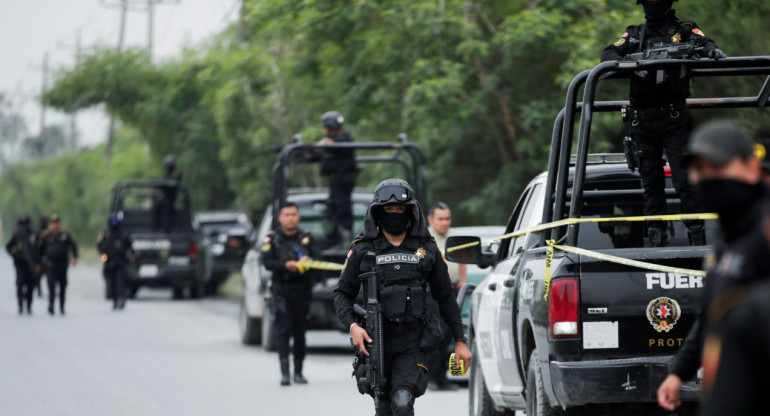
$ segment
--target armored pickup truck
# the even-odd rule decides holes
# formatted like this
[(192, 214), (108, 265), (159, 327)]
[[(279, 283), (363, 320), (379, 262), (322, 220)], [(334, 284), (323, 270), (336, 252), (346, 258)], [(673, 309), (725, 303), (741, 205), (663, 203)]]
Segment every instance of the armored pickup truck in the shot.
[[(447, 260), (493, 267), (490, 272), (475, 288), (470, 284), (460, 293), (460, 303), (467, 292), (471, 297), (469, 337), (474, 358), (470, 369), (470, 415), (506, 415), (524, 409), (527, 415), (641, 415), (670, 414), (657, 407), (656, 390), (668, 373), (668, 363), (684, 341), (700, 307), (703, 262), (712, 247), (692, 245), (683, 221), (694, 217), (681, 216), (679, 198), (672, 186), (669, 166), (663, 166), (666, 178), (667, 217), (669, 244), (665, 247), (651, 247), (646, 222), (637, 218), (643, 215), (643, 190), (639, 173), (631, 170), (624, 154), (588, 155), (592, 116), (596, 112), (620, 112), (629, 102), (595, 100), (599, 80), (627, 78), (635, 70), (682, 70), (701, 78), (721, 76), (755, 76), (758, 85), (763, 85), (756, 96), (696, 98), (688, 99), (689, 108), (766, 108), (770, 92), (770, 57), (740, 57), (721, 60), (668, 60), (629, 62), (606, 62), (577, 76), (569, 87), (566, 106), (559, 114), (554, 125), (548, 170), (534, 178), (527, 186), (513, 210), (497, 255), (483, 253), (479, 237), (451, 237), (447, 242)], [(697, 379), (685, 382), (677, 415), (692, 414), (699, 389)], [(707, 245), (716, 242), (717, 223), (713, 216), (699, 215), (705, 220)], [(576, 115), (580, 114), (576, 155), (571, 156)], [(578, 89), (584, 86), (583, 103), (577, 103)]]
[[(365, 182), (368, 169), (377, 173), (375, 177), (404, 177), (414, 186), (418, 201), (425, 203), (425, 158), (420, 148), (402, 135), (397, 142), (361, 142), (328, 144), (302, 143), (300, 138), (295, 136), (295, 142), (280, 148), (278, 157), (273, 169), (273, 185), (271, 202), (251, 240), (252, 246), (246, 255), (242, 268), (243, 284), (243, 294), (239, 318), (240, 335), (243, 343), (249, 345), (261, 345), (267, 350), (275, 350), (274, 315), (272, 311), (271, 272), (266, 269), (261, 261), (261, 248), (266, 243), (268, 231), (279, 227), (277, 214), (284, 202), (295, 202), (298, 206), (301, 218), (299, 227), (312, 232), (319, 252), (318, 260), (339, 264), (344, 263), (353, 236), (348, 236), (349, 242), (331, 236), (334, 226), (327, 215), (328, 187), (319, 187), (322, 183), (317, 182), (317, 160), (310, 156), (324, 149), (355, 149), (357, 165), (366, 167), (360, 176), (359, 182)], [(333, 305), (333, 291), (339, 277), (339, 270), (314, 270), (310, 274), (314, 280), (309, 321), (310, 329), (329, 329), (348, 331), (338, 320)], [(353, 235), (357, 234), (361, 228), (366, 210), (373, 197), (373, 189), (358, 186), (352, 193)]]
[[(134, 262), (129, 266), (126, 286), (131, 296), (135, 296), (140, 287), (171, 287), (173, 299), (180, 299), (186, 296), (197, 298), (204, 294), (202, 275), (198, 262), (198, 235), (193, 227), (188, 191), (184, 185), (168, 180), (120, 181), (113, 186), (109, 213), (119, 218), (124, 229), (130, 234), (134, 253)], [(177, 186), (176, 197), (168, 220), (170, 224), (162, 225), (161, 212), (162, 200), (169, 194), (163, 190), (170, 186)]]

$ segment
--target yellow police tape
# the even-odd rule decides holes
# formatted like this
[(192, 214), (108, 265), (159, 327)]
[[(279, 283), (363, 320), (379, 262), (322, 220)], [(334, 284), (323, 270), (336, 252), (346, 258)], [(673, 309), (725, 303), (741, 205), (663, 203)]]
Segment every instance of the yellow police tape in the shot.
[[(701, 214), (622, 217), (598, 218), (569, 218), (516, 231), (481, 242), (474, 242), (448, 248), (446, 252), (452, 252), (482, 244), (523, 236), (530, 233), (538, 233), (545, 230), (568, 225), (587, 223), (618, 222), (665, 221), (709, 220), (718, 219), (718, 215), (713, 213)], [(700, 270), (678, 268), (660, 265), (617, 257), (575, 247), (560, 245), (556, 245), (554, 240), (547, 240), (545, 273), (544, 280), (544, 300), (548, 299), (551, 277), (551, 266), (555, 249), (605, 261), (639, 268), (664, 272), (690, 275), (698, 277), (705, 277), (706, 273)]]
[(337, 271), (343, 271), (344, 265), (336, 263), (323, 261), (313, 260), (306, 260), (298, 262), (297, 266), (300, 273), (305, 273), (311, 269)]

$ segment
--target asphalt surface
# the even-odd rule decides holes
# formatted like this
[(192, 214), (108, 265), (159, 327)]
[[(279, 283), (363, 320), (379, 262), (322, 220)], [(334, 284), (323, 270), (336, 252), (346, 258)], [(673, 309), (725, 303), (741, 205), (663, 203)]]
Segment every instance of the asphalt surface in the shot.
[[(310, 331), (308, 341), (310, 349), (304, 369), (309, 385), (280, 387), (278, 357), (257, 347), (246, 347), (239, 342), (237, 320), (238, 305), (235, 301), (223, 299), (172, 301), (168, 290), (141, 289), (137, 300), (129, 301), (124, 311), (112, 311), (110, 302), (104, 299), (104, 286), (99, 267), (80, 264), (70, 268), (66, 316), (50, 316), (47, 311), (47, 289), (44, 284), (44, 298), (34, 297), (32, 315), (18, 316), (15, 295), (15, 275), (11, 259), (3, 253), (0, 257), (0, 354), (0, 415), (281, 415), (374, 415), (372, 400), (359, 394), (350, 376), (352, 355), (347, 345), (347, 336), (338, 332)], [(416, 415), (468, 415), (468, 388), (453, 392), (428, 392), (416, 402)]]

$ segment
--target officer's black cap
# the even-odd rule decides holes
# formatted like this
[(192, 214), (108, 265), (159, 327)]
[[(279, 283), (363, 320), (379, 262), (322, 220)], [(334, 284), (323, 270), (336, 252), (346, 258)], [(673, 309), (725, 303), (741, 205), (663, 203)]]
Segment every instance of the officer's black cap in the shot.
[(736, 157), (747, 159), (755, 153), (755, 146), (750, 134), (746, 128), (735, 122), (727, 120), (716, 120), (705, 123), (693, 131), (689, 142), (682, 156), (682, 164), (688, 167), (697, 156), (707, 159), (717, 167), (725, 166)]

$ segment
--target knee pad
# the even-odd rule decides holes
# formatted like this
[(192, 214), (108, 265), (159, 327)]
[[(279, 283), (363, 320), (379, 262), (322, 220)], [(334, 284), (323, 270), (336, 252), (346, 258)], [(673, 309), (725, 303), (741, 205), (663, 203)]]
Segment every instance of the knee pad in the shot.
[(414, 415), (413, 405), (415, 399), (412, 393), (407, 390), (400, 389), (393, 393), (391, 400), (392, 404), (393, 416), (410, 416)]

